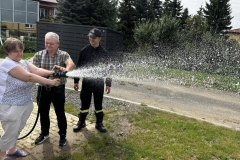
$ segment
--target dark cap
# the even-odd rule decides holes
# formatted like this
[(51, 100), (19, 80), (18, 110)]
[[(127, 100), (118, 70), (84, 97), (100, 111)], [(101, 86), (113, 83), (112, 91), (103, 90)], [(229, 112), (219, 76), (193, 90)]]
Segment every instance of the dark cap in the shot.
[(95, 28), (91, 29), (88, 35), (89, 36), (94, 38), (97, 37), (101, 37), (101, 31), (99, 29)]

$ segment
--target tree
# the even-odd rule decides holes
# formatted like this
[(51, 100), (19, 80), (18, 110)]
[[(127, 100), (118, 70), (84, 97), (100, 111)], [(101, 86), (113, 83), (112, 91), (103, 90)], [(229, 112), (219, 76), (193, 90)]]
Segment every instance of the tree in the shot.
[(173, 17), (170, 15), (164, 15), (159, 22), (156, 20), (152, 22), (147, 21), (147, 22), (141, 24), (135, 28), (134, 33), (134, 38), (137, 43), (141, 46), (145, 46), (143, 45), (148, 44), (158, 43), (156, 44), (163, 43), (171, 43), (178, 40), (178, 38), (180, 22), (177, 18)]
[(174, 1), (169, 0), (165, 0), (165, 2), (163, 4), (163, 14), (167, 15), (171, 15), (173, 17), (179, 18), (181, 16), (181, 12), (183, 7), (181, 4), (181, 1), (179, 0), (172, 0)]
[(224, 31), (229, 30), (232, 28), (231, 23), (231, 19), (234, 17), (231, 17), (231, 8), (229, 2), (231, 0), (210, 0), (210, 4), (206, 2), (206, 6), (204, 10), (203, 10), (205, 15), (208, 26), (208, 30), (209, 30), (213, 33), (219, 33)]
[(110, 1), (108, 0), (57, 0), (58, 4), (57, 9), (59, 11), (54, 21), (58, 23), (62, 23), (88, 25), (102, 26), (107, 27), (116, 28), (116, 16), (117, 12), (116, 11), (117, 1), (115, 0)]
[[(57, 8), (58, 12), (56, 18), (54, 18), (54, 21), (58, 23), (63, 23), (78, 24), (82, 24), (80, 15), (82, 15), (82, 12), (80, 11), (84, 10), (81, 8), (86, 5), (86, 3), (85, 1), (71, 0), (57, 0), (58, 4)], [(73, 5), (74, 4), (76, 5)]]
[(125, 34), (125, 37), (126, 39), (131, 41), (133, 38), (134, 31), (133, 33), (133, 31), (135, 27), (136, 18), (135, 16), (136, 12), (134, 8), (133, 9), (133, 4), (134, 0), (123, 0), (120, 4), (120, 6), (118, 10), (119, 14), (118, 15), (119, 20), (118, 25), (118, 30)]
[(106, 27), (117, 28), (116, 24), (117, 14), (116, 10), (117, 4), (118, 1), (100, 0), (93, 0), (92, 5), (93, 11), (91, 19), (92, 21), (92, 25), (97, 25)]
[(163, 14), (166, 15), (170, 15), (172, 10), (171, 1), (172, 0), (165, 0), (163, 4)]
[(190, 17), (189, 14), (188, 8), (185, 8), (182, 14), (181, 19), (181, 24), (183, 27), (185, 23), (186, 25), (186, 20)]
[(198, 15), (203, 15), (204, 13), (203, 12), (204, 8), (201, 6), (197, 12)]
[(148, 19), (151, 21), (153, 21), (157, 19), (158, 20), (161, 18), (162, 14), (162, 1), (158, 0), (151, 0), (148, 6)]
[(148, 4), (147, 0), (135, 0), (133, 4), (134, 5), (133, 7), (135, 8), (136, 12), (135, 16), (137, 17), (138, 21), (138, 22), (142, 23), (142, 21), (146, 21), (148, 19), (147, 15), (148, 17)]
[(161, 4), (163, 3), (159, 0), (135, 0), (133, 8), (134, 7), (136, 11), (136, 17), (138, 18), (138, 22), (140, 23), (148, 21), (152, 21), (161, 17), (162, 8)]
[(173, 0), (172, 3), (172, 16), (178, 18), (181, 16), (181, 12), (183, 8), (182, 4), (181, 6), (181, 1), (179, 0)]
[(197, 41), (201, 39), (203, 34), (206, 33), (207, 27), (206, 21), (203, 15), (199, 15), (197, 14), (192, 17), (187, 18), (186, 23), (184, 26), (184, 28), (187, 28), (187, 32), (186, 30), (185, 34), (187, 38), (187, 40), (191, 40), (189, 41), (193, 42), (193, 40), (197, 40)]

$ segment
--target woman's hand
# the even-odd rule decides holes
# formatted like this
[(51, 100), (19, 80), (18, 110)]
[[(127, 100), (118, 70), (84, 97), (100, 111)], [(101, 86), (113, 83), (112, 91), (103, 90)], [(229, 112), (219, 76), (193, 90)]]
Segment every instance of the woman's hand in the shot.
[(58, 78), (56, 78), (52, 80), (53, 84), (51, 85), (55, 86), (59, 86), (60, 84), (60, 79)]
[(54, 70), (51, 70), (49, 75), (52, 75), (56, 72)]

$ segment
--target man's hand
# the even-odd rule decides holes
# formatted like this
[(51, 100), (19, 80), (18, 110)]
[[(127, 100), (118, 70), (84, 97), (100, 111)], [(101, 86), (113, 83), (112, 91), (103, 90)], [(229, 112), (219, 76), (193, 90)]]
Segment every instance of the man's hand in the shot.
[(79, 87), (79, 84), (78, 83), (74, 83), (74, 90), (78, 91)]
[(63, 67), (58, 65), (54, 65), (53, 69), (51, 70), (57, 69), (61, 71), (62, 72), (68, 71), (67, 70), (67, 69)]
[(111, 90), (111, 88), (112, 87), (106, 86), (106, 90), (105, 88), (106, 94), (109, 94)]

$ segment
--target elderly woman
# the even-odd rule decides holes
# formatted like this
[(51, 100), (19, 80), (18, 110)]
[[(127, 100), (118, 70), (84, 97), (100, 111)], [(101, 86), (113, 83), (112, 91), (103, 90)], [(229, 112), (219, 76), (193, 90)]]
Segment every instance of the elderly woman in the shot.
[(0, 160), (11, 160), (6, 156), (24, 157), (28, 154), (24, 151), (16, 148), (16, 142), (21, 131), (24, 127), (33, 109), (33, 103), (31, 97), (31, 90), (34, 82), (40, 83), (42, 85), (46, 85), (59, 86), (59, 79), (52, 80), (42, 77), (51, 75), (55, 72), (39, 68), (28, 62), (29, 61), (22, 60), (23, 52), (24, 47), (22, 42), (15, 38), (8, 38), (4, 44), (4, 49), (7, 55), (7, 56), (0, 64), (0, 120), (4, 131), (0, 139)]

